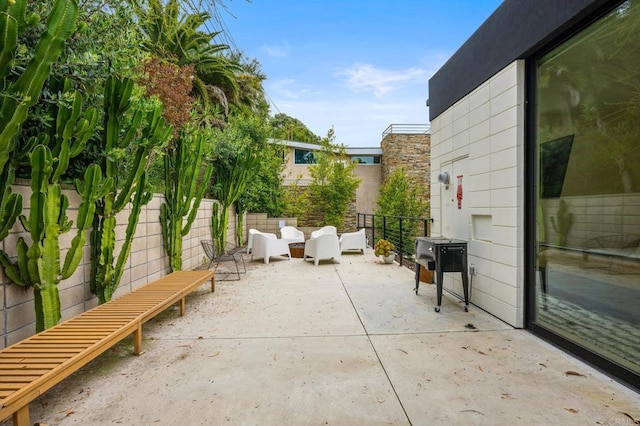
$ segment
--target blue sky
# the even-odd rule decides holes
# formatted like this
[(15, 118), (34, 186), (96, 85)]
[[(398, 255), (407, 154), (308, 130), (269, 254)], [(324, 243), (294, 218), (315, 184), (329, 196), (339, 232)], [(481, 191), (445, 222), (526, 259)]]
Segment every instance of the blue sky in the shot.
[(271, 113), (281, 112), (301, 120), (315, 133), (323, 137), (333, 125), (337, 142), (349, 146), (378, 147), (384, 130), (391, 124), (427, 124), (428, 80), (500, 4), (502, 0), (257, 0), (229, 0), (224, 3), (229, 11), (221, 15), (235, 45), (249, 57), (258, 59), (268, 79), (263, 85), (272, 104)]

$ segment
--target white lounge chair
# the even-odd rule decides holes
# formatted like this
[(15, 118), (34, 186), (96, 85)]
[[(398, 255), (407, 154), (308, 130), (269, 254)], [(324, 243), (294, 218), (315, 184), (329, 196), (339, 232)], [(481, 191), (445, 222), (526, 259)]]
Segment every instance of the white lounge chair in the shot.
[(318, 237), (309, 239), (305, 243), (304, 256), (304, 260), (307, 260), (307, 257), (313, 258), (315, 266), (317, 266), (320, 260), (327, 260), (331, 259), (336, 260), (339, 264), (341, 255), (338, 237), (337, 235), (328, 233), (330, 234), (319, 235)]
[(332, 226), (328, 225), (330, 226), (325, 226), (315, 231), (312, 231), (310, 235), (311, 239), (313, 239), (318, 237), (322, 235), (329, 234), (336, 235), (337, 237), (337, 230), (335, 226)]
[(287, 240), (289, 244), (299, 242), (305, 242), (305, 237), (303, 232), (292, 226), (285, 226), (280, 229), (281, 240)]
[(255, 234), (261, 232), (257, 230), (252, 228), (250, 228), (248, 234), (247, 252), (249, 255), (252, 251), (253, 245), (253, 237)]
[(252, 260), (255, 258), (259, 259), (262, 258), (265, 264), (269, 264), (269, 258), (273, 256), (286, 256), (291, 259), (290, 249), (287, 241), (282, 239), (278, 239), (276, 235), (271, 233), (263, 233), (258, 231), (253, 235)]
[(339, 239), (340, 250), (341, 252), (357, 250), (362, 252), (364, 255), (366, 247), (366, 240), (365, 227), (356, 232), (346, 233), (342, 234)]

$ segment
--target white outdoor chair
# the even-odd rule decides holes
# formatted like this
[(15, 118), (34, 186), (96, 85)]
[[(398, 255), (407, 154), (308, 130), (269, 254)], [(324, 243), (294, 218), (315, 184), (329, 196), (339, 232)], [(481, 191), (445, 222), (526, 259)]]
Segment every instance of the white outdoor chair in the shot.
[(253, 237), (255, 234), (261, 232), (257, 230), (252, 228), (250, 228), (248, 233), (247, 252), (249, 254), (251, 253), (253, 245)]
[(312, 240), (313, 239), (316, 238), (322, 235), (329, 234), (336, 235), (337, 237), (337, 230), (335, 226), (332, 226), (328, 225), (330, 226), (325, 226), (315, 231), (311, 232), (310, 236)]
[(364, 255), (366, 247), (366, 240), (365, 227), (356, 232), (346, 233), (342, 234), (339, 239), (340, 249), (341, 252), (356, 250), (361, 251)]
[(291, 259), (290, 249), (287, 241), (282, 239), (278, 239), (276, 235), (272, 233), (266, 233), (258, 232), (253, 235), (253, 245), (251, 255), (252, 261), (254, 258), (258, 259), (263, 258), (265, 264), (269, 264), (269, 258), (273, 256), (286, 256)]
[(288, 243), (304, 242), (305, 240), (304, 232), (303, 232), (292, 226), (283, 226), (280, 230), (281, 239), (289, 241)]
[(334, 234), (330, 234), (319, 235), (318, 237), (309, 239), (305, 243), (304, 256), (304, 260), (307, 260), (307, 257), (313, 258), (315, 266), (317, 266), (320, 260), (328, 260), (332, 259), (337, 261), (339, 264), (341, 254), (338, 236)]

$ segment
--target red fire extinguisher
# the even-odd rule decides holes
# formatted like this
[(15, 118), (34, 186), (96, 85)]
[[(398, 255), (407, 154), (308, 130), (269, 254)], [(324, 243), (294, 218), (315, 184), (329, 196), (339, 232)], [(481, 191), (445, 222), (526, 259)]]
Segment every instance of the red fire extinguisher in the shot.
[(459, 175), (457, 176), (458, 182), (457, 189), (457, 193), (458, 209), (461, 209), (462, 207), (463, 192), (462, 181), (463, 175)]

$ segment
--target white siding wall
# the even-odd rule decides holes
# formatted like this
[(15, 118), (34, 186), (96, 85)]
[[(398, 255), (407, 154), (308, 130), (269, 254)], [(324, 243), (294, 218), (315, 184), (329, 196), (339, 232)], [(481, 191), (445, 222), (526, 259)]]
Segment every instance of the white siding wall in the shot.
[[(464, 198), (468, 213), (464, 219), (468, 225), (469, 263), (477, 266), (478, 273), (473, 278), (472, 303), (493, 314), (513, 326), (522, 327), (524, 320), (524, 255), (524, 216), (523, 212), (524, 194), (524, 61), (516, 61), (505, 68), (431, 122), (431, 214), (435, 221), (432, 230), (432, 235), (450, 236), (443, 232), (442, 186), (436, 178), (445, 165), (454, 163), (458, 159), (465, 159)], [(446, 274), (445, 286), (459, 293), (459, 284), (453, 274)]]

